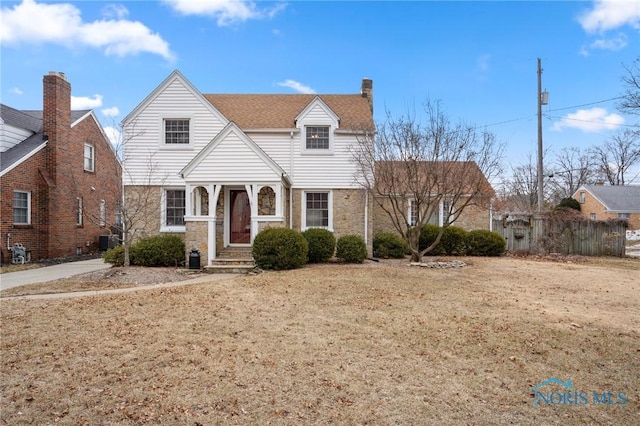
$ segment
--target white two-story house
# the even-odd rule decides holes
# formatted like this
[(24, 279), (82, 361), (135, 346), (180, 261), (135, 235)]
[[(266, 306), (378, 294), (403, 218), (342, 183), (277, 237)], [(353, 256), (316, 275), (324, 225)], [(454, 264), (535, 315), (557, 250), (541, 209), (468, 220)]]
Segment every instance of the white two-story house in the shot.
[(343, 95), (281, 94), (203, 94), (178, 71), (174, 71), (123, 120), (124, 191), (126, 200), (136, 200), (136, 194), (149, 193), (154, 194), (146, 205), (144, 232), (148, 235), (171, 232), (183, 234), (187, 250), (197, 249), (201, 253), (203, 265), (209, 265), (225, 247), (248, 247), (260, 230), (269, 227), (286, 227), (302, 231), (312, 227), (321, 227), (332, 231), (337, 238), (347, 234), (360, 234), (370, 247), (372, 234), (370, 204), (365, 190), (356, 183), (351, 149), (364, 129), (373, 129), (372, 81), (363, 78), (360, 93)]

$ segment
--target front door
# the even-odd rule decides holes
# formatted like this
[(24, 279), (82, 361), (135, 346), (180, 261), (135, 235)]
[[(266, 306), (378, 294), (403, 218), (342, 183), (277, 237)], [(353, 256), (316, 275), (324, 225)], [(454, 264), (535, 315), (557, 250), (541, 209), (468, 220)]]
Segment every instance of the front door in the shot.
[(247, 192), (244, 190), (230, 190), (230, 204), (231, 208), (230, 215), (230, 243), (235, 244), (246, 244), (250, 243), (251, 222), (251, 212), (249, 200)]

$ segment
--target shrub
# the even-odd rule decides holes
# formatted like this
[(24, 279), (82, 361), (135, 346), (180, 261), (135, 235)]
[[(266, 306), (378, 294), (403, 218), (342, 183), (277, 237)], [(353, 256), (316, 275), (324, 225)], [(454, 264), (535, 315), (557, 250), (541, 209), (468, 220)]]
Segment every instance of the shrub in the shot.
[(382, 232), (375, 235), (373, 241), (373, 250), (375, 256), (383, 258), (395, 258), (397, 259), (402, 258), (408, 253), (408, 246), (406, 241), (399, 235), (391, 232)]
[(130, 250), (130, 260), (132, 265), (147, 266), (153, 267), (156, 266), (177, 266), (185, 262), (185, 244), (179, 236), (172, 234), (163, 234), (142, 238), (131, 245)]
[(440, 248), (440, 250), (449, 255), (455, 254), (457, 255), (461, 255), (465, 254), (466, 244), (466, 236), (467, 232), (462, 228), (454, 226), (449, 226), (444, 229), (439, 245), (435, 248)]
[[(419, 239), (419, 250), (421, 251), (425, 249), (431, 245), (436, 240), (437, 236), (440, 231), (441, 227), (431, 224), (425, 224), (421, 229)], [(436, 255), (439, 254), (444, 254), (444, 250), (442, 248), (442, 239), (441, 242), (428, 253)]]
[(573, 198), (569, 197), (565, 198), (563, 198), (556, 207), (556, 209), (566, 208), (570, 208), (579, 211), (581, 211), (581, 207), (579, 202)]
[(332, 232), (328, 230), (320, 228), (311, 228), (302, 233), (308, 244), (308, 258), (309, 262), (314, 263), (326, 262), (333, 256), (335, 249), (336, 241)]
[(295, 269), (301, 267), (307, 262), (309, 247), (307, 240), (298, 232), (292, 229), (286, 228), (267, 228), (256, 235), (253, 243), (252, 254), (257, 266), (266, 270), (282, 270)]
[(467, 232), (466, 245), (468, 254), (476, 256), (498, 256), (504, 253), (506, 246), (506, 240), (501, 235), (496, 232), (485, 230), (475, 230)]
[(102, 255), (104, 262), (111, 264), (115, 266), (124, 266), (124, 246), (120, 245), (112, 248), (105, 251)]
[(359, 235), (346, 235), (339, 238), (336, 245), (336, 257), (348, 263), (361, 263), (366, 259), (368, 254), (365, 242)]

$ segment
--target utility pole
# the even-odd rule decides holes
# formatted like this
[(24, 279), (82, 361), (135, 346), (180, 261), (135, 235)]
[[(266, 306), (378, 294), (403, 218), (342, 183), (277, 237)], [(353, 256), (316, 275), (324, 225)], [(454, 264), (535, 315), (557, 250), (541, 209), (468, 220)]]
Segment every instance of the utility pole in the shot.
[(537, 182), (538, 192), (537, 209), (538, 213), (542, 212), (544, 202), (543, 161), (542, 121), (542, 106), (547, 104), (548, 92), (542, 92), (542, 74), (541, 59), (537, 57), (537, 88), (538, 102), (537, 100), (538, 127), (537, 172)]

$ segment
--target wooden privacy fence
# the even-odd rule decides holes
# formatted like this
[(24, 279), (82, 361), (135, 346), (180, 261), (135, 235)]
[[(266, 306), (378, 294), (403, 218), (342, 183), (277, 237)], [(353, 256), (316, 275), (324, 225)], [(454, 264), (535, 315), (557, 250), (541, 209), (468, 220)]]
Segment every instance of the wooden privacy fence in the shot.
[(507, 241), (506, 251), (523, 254), (538, 253), (550, 253), (573, 254), (589, 256), (609, 255), (621, 257), (625, 255), (625, 238), (627, 225), (625, 221), (560, 220), (546, 215), (519, 214), (511, 214), (494, 217), (493, 222), (493, 230), (502, 235)]

